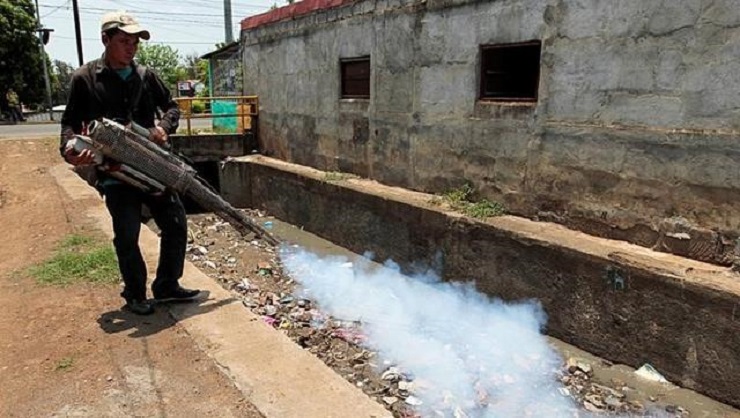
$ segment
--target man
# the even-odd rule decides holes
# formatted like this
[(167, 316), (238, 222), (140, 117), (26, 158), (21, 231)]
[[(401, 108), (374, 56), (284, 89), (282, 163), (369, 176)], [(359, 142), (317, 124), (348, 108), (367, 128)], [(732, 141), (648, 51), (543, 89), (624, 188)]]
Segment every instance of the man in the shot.
[(13, 89), (14, 88), (9, 88), (6, 94), (6, 100), (8, 104), (10, 112), (11, 117), (14, 122), (25, 121), (25, 119), (22, 112), (19, 98), (17, 94)]
[[(101, 35), (105, 51), (101, 58), (84, 65), (73, 74), (68, 102), (62, 118), (62, 137), (60, 150), (66, 161), (80, 169), (93, 163), (94, 154), (88, 149), (77, 154), (66, 142), (76, 134), (86, 133), (86, 124), (103, 116), (127, 125), (132, 121), (150, 130), (149, 139), (162, 147), (167, 144), (168, 135), (176, 131), (179, 120), (179, 110), (168, 89), (156, 74), (133, 61), (140, 39), (148, 40), (151, 34), (139, 25), (134, 17), (124, 12), (113, 12), (105, 15), (101, 22)], [(114, 237), (113, 241), (124, 286), (121, 296), (126, 300), (125, 308), (137, 314), (146, 315), (154, 312), (154, 306), (146, 297), (147, 271), (138, 243), (141, 221), (142, 206), (146, 206), (161, 231), (160, 256), (152, 291), (155, 301), (191, 301), (198, 297), (200, 291), (184, 289), (177, 283), (183, 272), (187, 235), (187, 222), (184, 208), (177, 194), (172, 191), (151, 195), (99, 172), (94, 185), (103, 195), (113, 222)], [(163, 113), (158, 125), (154, 122), (159, 108)]]

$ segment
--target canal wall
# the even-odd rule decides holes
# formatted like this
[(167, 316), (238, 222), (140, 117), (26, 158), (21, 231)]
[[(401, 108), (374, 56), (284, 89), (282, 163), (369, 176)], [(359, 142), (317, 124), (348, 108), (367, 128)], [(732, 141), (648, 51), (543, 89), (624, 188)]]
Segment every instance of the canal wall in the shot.
[(535, 299), (541, 302), (548, 315), (547, 333), (607, 359), (635, 367), (649, 362), (674, 383), (740, 408), (740, 275), (727, 268), (653, 250), (625, 242), (596, 237), (553, 223), (536, 221), (516, 216), (504, 216), (479, 220), (466, 217), (451, 210), (432, 195), (383, 185), (370, 180), (347, 177), (262, 156), (249, 156), (226, 161), (220, 169), (221, 194), (236, 206), (262, 208), (277, 217), (298, 226), (358, 253), (371, 252), (379, 259), (393, 259), (409, 270), (421, 264), (436, 267), (445, 280), (470, 281), (483, 293), (509, 301)]

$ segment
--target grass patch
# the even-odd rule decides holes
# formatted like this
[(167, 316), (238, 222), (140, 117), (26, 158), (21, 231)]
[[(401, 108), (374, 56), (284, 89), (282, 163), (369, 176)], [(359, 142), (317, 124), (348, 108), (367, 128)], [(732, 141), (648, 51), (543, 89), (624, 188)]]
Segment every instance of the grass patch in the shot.
[(324, 176), (324, 181), (328, 182), (337, 181), (341, 181), (353, 178), (358, 178), (358, 176), (350, 173), (337, 172), (331, 171), (333, 172), (326, 172)]
[(474, 191), (470, 184), (466, 184), (461, 187), (456, 189), (453, 189), (443, 194), (443, 199), (446, 201), (452, 206), (457, 209), (461, 208), (472, 201)]
[(110, 244), (104, 243), (90, 237), (78, 235), (70, 235), (62, 241), (51, 259), (30, 268), (28, 273), (39, 283), (53, 285), (65, 285), (82, 282), (106, 284), (118, 283), (119, 277), (119, 272), (115, 253)]
[(469, 216), (476, 218), (484, 218), (505, 215), (505, 209), (502, 204), (484, 199), (477, 202), (472, 202), (465, 206), (464, 213)]
[(55, 367), (55, 371), (59, 371), (66, 370), (72, 367), (74, 363), (74, 359), (70, 357), (66, 357), (61, 359), (56, 363)]
[(474, 190), (470, 184), (466, 184), (459, 188), (451, 190), (445, 193), (441, 197), (436, 196), (429, 201), (434, 205), (439, 205), (444, 201), (454, 210), (461, 212), (465, 215), (479, 219), (497, 216), (505, 215), (505, 209), (503, 205), (497, 202), (493, 202), (486, 199), (482, 199), (477, 201), (473, 201)]

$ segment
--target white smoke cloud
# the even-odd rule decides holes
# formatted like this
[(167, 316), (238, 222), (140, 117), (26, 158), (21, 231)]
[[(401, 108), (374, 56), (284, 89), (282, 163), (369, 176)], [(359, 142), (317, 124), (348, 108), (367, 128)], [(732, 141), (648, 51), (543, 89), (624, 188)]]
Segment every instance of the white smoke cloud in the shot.
[(470, 285), (442, 282), (431, 274), (410, 277), (401, 274), (392, 262), (380, 268), (368, 262), (349, 263), (345, 257), (321, 257), (297, 248), (284, 249), (280, 252), (287, 272), (302, 285), (304, 294), (318, 303), (323, 310), (338, 318), (361, 321), (368, 338), (365, 344), (405, 372), (411, 372), (414, 377), (414, 395), (423, 401), (417, 410), (424, 416), (514, 417), (562, 417), (585, 416), (570, 398), (562, 395), (558, 390), (561, 386), (556, 375), (563, 362), (541, 333), (547, 317), (537, 302), (508, 303), (482, 295)]

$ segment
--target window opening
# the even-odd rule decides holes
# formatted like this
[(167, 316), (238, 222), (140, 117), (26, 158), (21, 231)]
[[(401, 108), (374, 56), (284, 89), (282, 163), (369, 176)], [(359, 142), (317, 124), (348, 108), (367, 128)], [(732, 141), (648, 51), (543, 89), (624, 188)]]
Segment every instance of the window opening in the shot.
[(350, 59), (344, 59), (340, 60), (341, 76), (341, 98), (353, 98), (370, 99), (370, 56)]
[(480, 99), (495, 101), (536, 101), (539, 81), (541, 41), (533, 41), (524, 43), (481, 46), (481, 58)]

